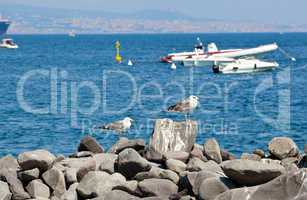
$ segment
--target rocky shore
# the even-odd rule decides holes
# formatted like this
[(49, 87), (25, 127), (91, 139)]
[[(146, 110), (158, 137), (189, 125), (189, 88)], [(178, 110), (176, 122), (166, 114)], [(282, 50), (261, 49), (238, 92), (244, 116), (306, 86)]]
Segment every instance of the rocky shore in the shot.
[(60, 155), (55, 155), (45, 150), (38, 150), (21, 153), (15, 158), (9, 155), (0, 159), (0, 200), (12, 200), (32, 199), (43, 200), (47, 199), (58, 200), (81, 200), (85, 199), (106, 200), (130, 200), (139, 199), (156, 200), (160, 199), (187, 200), (191, 199), (214, 200), (298, 200), (307, 200), (307, 145), (301, 152), (291, 138), (283, 137), (272, 138), (268, 146), (268, 152), (255, 148), (254, 152), (244, 153), (239, 159), (220, 147), (218, 141), (212, 138), (208, 140), (203, 144), (195, 144), (197, 133), (197, 123), (193, 121), (177, 122), (167, 119), (156, 120), (155, 129), (148, 145), (142, 139), (129, 140), (123, 137), (107, 151), (91, 136), (87, 136), (82, 139), (75, 153), (67, 157)]

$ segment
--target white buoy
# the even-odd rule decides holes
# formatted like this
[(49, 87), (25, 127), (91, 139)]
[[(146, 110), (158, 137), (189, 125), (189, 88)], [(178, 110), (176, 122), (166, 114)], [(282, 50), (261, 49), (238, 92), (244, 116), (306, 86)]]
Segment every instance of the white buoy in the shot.
[(294, 63), (296, 60), (296, 58), (292, 57), (291, 59)]
[(177, 68), (175, 63), (173, 63), (172, 62), (171, 69), (175, 70)]
[(128, 62), (128, 66), (133, 66), (133, 63), (130, 59)]

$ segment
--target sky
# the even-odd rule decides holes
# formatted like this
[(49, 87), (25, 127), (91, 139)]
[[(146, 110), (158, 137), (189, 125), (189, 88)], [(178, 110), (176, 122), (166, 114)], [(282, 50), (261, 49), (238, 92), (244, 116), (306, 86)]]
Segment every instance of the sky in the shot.
[(0, 0), (0, 3), (13, 4), (18, 4), (38, 6), (42, 7), (59, 8), (84, 9), (89, 10), (97, 10), (113, 12), (128, 13), (132, 13), (136, 11), (152, 9), (167, 10), (177, 11), (197, 18), (203, 18), (233, 20), (249, 20), (259, 22), (266, 22), (284, 24), (307, 24), (307, 14), (306, 10), (307, 6), (307, 0), (155, 0), (151, 1), (147, 0)]

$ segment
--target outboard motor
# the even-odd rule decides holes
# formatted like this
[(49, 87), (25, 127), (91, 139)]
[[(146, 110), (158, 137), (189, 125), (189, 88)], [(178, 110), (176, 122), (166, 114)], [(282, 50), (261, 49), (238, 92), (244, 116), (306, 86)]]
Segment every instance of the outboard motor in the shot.
[(216, 64), (215, 63), (212, 67), (213, 72), (215, 73), (219, 73), (220, 71), (219, 70), (219, 66)]

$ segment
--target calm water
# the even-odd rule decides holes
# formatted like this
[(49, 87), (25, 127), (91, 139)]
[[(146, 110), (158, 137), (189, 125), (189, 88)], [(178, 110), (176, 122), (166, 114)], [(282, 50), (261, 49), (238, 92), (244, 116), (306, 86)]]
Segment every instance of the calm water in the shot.
[[(128, 116), (135, 118), (135, 125), (125, 136), (131, 138), (150, 138), (154, 119), (167, 117), (178, 120), (184, 120), (184, 116), (163, 112), (165, 105), (169, 105), (186, 96), (194, 94), (200, 97), (201, 107), (192, 114), (192, 118), (199, 121), (200, 129), (197, 140), (201, 144), (208, 138), (215, 137), (223, 147), (237, 154), (251, 151), (255, 148), (267, 148), (268, 141), (277, 136), (288, 136), (294, 139), (301, 149), (307, 141), (307, 94), (306, 90), (307, 80), (307, 70), (304, 66), (307, 62), (307, 34), (206, 34), (202, 35), (183, 34), (179, 35), (84, 35), (73, 38), (59, 35), (49, 36), (12, 36), (21, 47), (17, 50), (0, 49), (0, 96), (0, 155), (11, 154), (15, 155), (23, 151), (41, 148), (45, 148), (55, 153), (68, 154), (74, 152), (81, 137), (90, 132), (107, 149), (120, 137), (112, 132), (103, 134), (89, 128)], [(212, 73), (211, 68), (185, 68), (177, 65), (177, 70), (171, 70), (170, 66), (158, 62), (160, 56), (175, 51), (190, 50), (198, 35), (205, 42), (215, 42), (221, 48), (235, 48), (252, 47), (263, 44), (276, 42), (286, 51), (297, 58), (297, 62), (293, 63), (278, 51), (264, 57), (277, 60), (281, 67), (276, 71), (253, 74), (229, 75), (217, 75)], [(126, 60), (130, 58), (136, 63), (132, 68), (124, 64), (120, 65), (114, 63), (114, 43), (118, 39), (122, 45), (122, 55)], [(23, 89), (24, 102), (34, 109), (51, 107), (51, 111), (40, 114), (25, 111), (18, 100), (16, 93), (17, 88)], [(29, 76), (23, 87), (17, 85), (22, 78), (26, 78), (27, 72)]]

